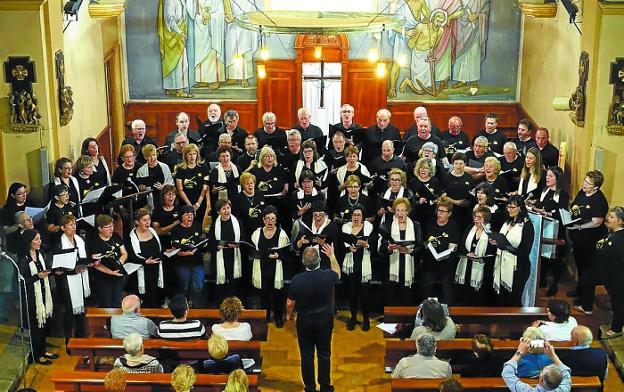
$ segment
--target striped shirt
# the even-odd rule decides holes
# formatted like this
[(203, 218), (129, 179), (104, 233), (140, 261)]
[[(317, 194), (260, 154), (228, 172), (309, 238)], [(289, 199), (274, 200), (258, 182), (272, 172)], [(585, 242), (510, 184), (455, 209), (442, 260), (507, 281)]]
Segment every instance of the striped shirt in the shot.
[(180, 340), (185, 340), (200, 339), (205, 337), (206, 333), (204, 326), (199, 320), (188, 320), (181, 322), (176, 322), (172, 320), (167, 320), (160, 322), (158, 329), (158, 336), (163, 339)]

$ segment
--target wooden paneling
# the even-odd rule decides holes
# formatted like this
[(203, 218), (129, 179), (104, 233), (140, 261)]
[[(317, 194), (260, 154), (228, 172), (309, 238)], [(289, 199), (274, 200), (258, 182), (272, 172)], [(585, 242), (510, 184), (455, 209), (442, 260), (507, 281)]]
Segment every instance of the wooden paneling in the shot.
[(388, 108), (392, 113), (391, 122), (403, 132), (414, 124), (413, 111), (417, 106), (422, 106), (426, 107), (429, 116), (435, 124), (443, 131), (448, 128), (448, 119), (453, 116), (457, 115), (462, 118), (463, 130), (468, 134), (471, 139), (476, 133), (484, 128), (485, 119), (485, 115), (489, 113), (497, 113), (499, 117), (499, 124), (498, 128), (502, 130), (509, 136), (517, 136), (514, 134), (517, 127), (518, 121), (523, 117), (522, 113), (517, 103), (433, 103), (411, 102), (395, 102), (389, 101)]
[(350, 61), (346, 77), (346, 81), (348, 88), (347, 93), (343, 99), (343, 103), (350, 103), (355, 109), (355, 121), (362, 126), (367, 126), (375, 124), (375, 117), (378, 110), (387, 106), (386, 92), (387, 78), (377, 78), (375, 71), (375, 64), (367, 61)]
[(271, 112), (275, 113), (278, 127), (289, 129), (293, 124), (297, 124), (297, 72), (294, 60), (270, 60), (265, 63), (267, 75), (265, 79), (258, 79), (258, 123), (261, 124), (261, 117), (264, 112)]
[(112, 151), (113, 148), (112, 143), (112, 129), (110, 126), (106, 126), (104, 129), (96, 138), (99, 148), (99, 154), (104, 157), (109, 168), (113, 168), (112, 164), (115, 160), (112, 156), (117, 154)]
[[(197, 130), (195, 118), (198, 115), (202, 120), (206, 120), (207, 116), (206, 110), (209, 104), (204, 103), (197, 103), (193, 101), (178, 101), (174, 102), (168, 101), (160, 102), (130, 102), (125, 105), (125, 112), (126, 136), (131, 135), (130, 122), (134, 119), (143, 119), (147, 127), (147, 135), (156, 139), (159, 144), (162, 145), (168, 132), (176, 129), (175, 120), (177, 114), (183, 111), (189, 114), (191, 121), (191, 129)], [(229, 109), (233, 109), (237, 111), (240, 117), (240, 126), (251, 132), (258, 127), (258, 120), (257, 106), (256, 102), (240, 101), (242, 102), (218, 102), (223, 113)]]

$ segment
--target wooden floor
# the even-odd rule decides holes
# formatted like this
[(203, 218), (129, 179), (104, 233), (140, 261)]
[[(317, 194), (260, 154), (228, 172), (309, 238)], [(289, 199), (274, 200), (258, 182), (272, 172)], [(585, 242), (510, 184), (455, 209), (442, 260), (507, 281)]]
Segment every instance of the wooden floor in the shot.
[[(385, 374), (383, 366), (384, 343), (381, 331), (373, 326), (369, 332), (362, 332), (359, 327), (353, 332), (346, 331), (347, 312), (340, 312), (336, 319), (333, 338), (332, 355), (332, 379), (337, 391), (389, 391), (389, 375)], [(269, 328), (269, 340), (262, 345), (263, 365), (263, 372), (260, 385), (263, 392), (272, 392), (299, 391), (303, 390), (300, 374), (300, 364), (294, 322), (285, 323), (284, 329), (276, 329), (272, 323)], [(59, 347), (50, 349), (62, 356), (51, 366), (30, 366), (27, 375), (27, 383), (39, 391), (53, 391), (54, 387), (49, 378), (50, 374), (54, 369), (72, 371), (77, 359), (65, 355), (63, 339), (55, 338), (48, 341)], [(624, 391), (624, 385), (613, 365), (609, 363), (609, 376), (605, 385), (605, 391)]]

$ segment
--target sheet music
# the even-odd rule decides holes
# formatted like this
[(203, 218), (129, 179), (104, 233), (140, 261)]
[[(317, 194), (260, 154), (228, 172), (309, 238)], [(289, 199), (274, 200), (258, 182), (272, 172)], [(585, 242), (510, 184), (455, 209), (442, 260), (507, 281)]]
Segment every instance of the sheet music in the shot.
[(98, 188), (90, 191), (86, 194), (81, 203), (81, 204), (85, 204), (95, 202), (101, 197), (103, 193), (107, 188), (108, 187), (101, 187), (103, 188)]
[(62, 253), (58, 254), (54, 254), (53, 259), (52, 265), (52, 269), (59, 268), (64, 268), (73, 270), (76, 266), (77, 256), (77, 251), (75, 248), (73, 252)]
[(392, 334), (396, 333), (397, 329), (398, 323), (380, 323), (376, 325), (376, 327), (387, 333)]
[(181, 249), (180, 248), (176, 248), (171, 251), (167, 252), (164, 252), (164, 255), (169, 258), (173, 257), (174, 256), (178, 253), (179, 253)]
[(95, 227), (95, 215), (89, 215), (91, 216), (82, 217), (77, 219), (77, 221), (84, 221), (91, 225), (93, 227)]
[(123, 267), (127, 273), (129, 275), (135, 272), (141, 268), (142, 266), (142, 265), (129, 262), (123, 264)]
[(452, 253), (454, 249), (453, 248), (449, 248), (442, 252), (438, 253), (436, 249), (433, 246), (431, 242), (430, 241), (427, 245), (428, 250), (429, 250), (436, 260), (438, 261), (447, 257)]
[(25, 210), (26, 213), (31, 216), (32, 219), (34, 224), (37, 224), (44, 216), (47, 210), (47, 207), (42, 208), (32, 207), (26, 207)]

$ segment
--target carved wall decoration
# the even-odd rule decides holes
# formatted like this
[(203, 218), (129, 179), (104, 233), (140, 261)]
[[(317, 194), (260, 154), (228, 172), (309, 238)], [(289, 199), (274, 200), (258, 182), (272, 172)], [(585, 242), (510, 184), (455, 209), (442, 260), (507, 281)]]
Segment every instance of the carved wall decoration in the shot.
[(73, 92), (70, 86), (65, 85), (64, 55), (62, 51), (57, 51), (55, 54), (55, 60), (56, 76), (58, 83), (59, 110), (60, 120), (60, 125), (64, 126), (68, 125), (72, 118), (74, 112), (73, 108), (74, 104), (73, 97)]
[(624, 135), (624, 58), (616, 58), (615, 62), (611, 63), (610, 84), (613, 84), (613, 95), (610, 107), (609, 106), (607, 128), (610, 133), (620, 135)]
[(580, 56), (579, 61), (579, 83), (569, 101), (569, 107), (574, 112), (569, 114), (574, 124), (580, 127), (584, 126), (586, 100), (586, 89), (588, 77), (589, 57), (587, 52), (583, 51)]
[(11, 129), (17, 132), (35, 132), (43, 128), (40, 122), (41, 116), (37, 106), (38, 102), (37, 98), (32, 89), (32, 83), (36, 83), (35, 64), (26, 56), (21, 57), (10, 57), (4, 62), (5, 78), (5, 82), (11, 84), (11, 92), (9, 95), (10, 119)]

